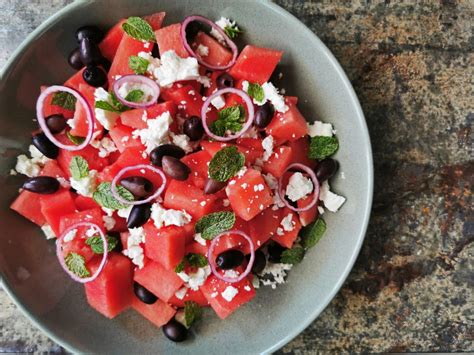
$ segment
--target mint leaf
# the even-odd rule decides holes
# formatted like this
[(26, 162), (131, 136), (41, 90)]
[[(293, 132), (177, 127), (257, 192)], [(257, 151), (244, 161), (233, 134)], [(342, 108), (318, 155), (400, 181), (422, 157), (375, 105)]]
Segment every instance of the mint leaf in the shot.
[(263, 102), (265, 98), (264, 90), (263, 90), (262, 86), (257, 83), (249, 83), (248, 89), (247, 91), (248, 95), (255, 99), (258, 102)]
[(130, 90), (132, 91), (128, 92), (125, 98), (126, 101), (133, 102), (138, 102), (142, 101), (142, 100), (145, 95), (145, 94), (142, 90), (138, 89), (134, 89), (136, 90)]
[[(128, 205), (123, 204), (115, 199), (111, 191), (111, 182), (102, 182), (97, 188), (93, 194), (93, 198), (100, 206), (114, 210), (122, 209), (128, 207)], [(118, 185), (116, 189), (118, 194), (124, 199), (130, 201), (134, 201), (134, 196), (126, 189), (122, 186)]]
[(200, 219), (199, 219), (195, 226), (196, 233), (201, 233), (202, 238), (208, 240), (212, 240), (216, 236), (221, 233), (231, 229), (235, 223), (235, 215), (233, 212), (225, 211), (208, 214)]
[(138, 75), (144, 75), (146, 72), (149, 65), (149, 61), (141, 57), (133, 55), (129, 57), (128, 64), (130, 68), (131, 69)]
[(71, 160), (69, 166), (70, 173), (72, 177), (76, 180), (79, 180), (88, 176), (89, 174), (89, 169), (88, 162), (81, 156), (74, 156)]
[(319, 241), (322, 237), (326, 230), (326, 225), (325, 221), (321, 218), (307, 226), (302, 229), (299, 234), (301, 238), (302, 244), (305, 249), (308, 249), (315, 246)]
[(54, 105), (59, 106), (68, 110), (74, 111), (77, 99), (71, 94), (67, 92), (61, 91), (59, 92), (55, 92), (53, 95), (52, 102), (50, 102)]
[(129, 17), (126, 22), (122, 24), (123, 30), (130, 36), (136, 39), (144, 41), (150, 41), (155, 42), (155, 36), (152, 28), (148, 22), (139, 17)]
[(70, 252), (64, 259), (66, 265), (69, 270), (76, 275), (82, 278), (89, 277), (90, 273), (87, 269), (85, 265), (85, 258), (82, 256), (76, 253), (72, 252)]
[[(86, 239), (85, 243), (90, 246), (92, 251), (97, 254), (103, 254), (104, 250), (102, 238), (99, 236), (94, 236)], [(115, 237), (110, 236), (106, 236), (108, 244), (108, 252), (110, 252), (115, 249), (115, 248), (118, 244), (118, 239)]]
[(321, 160), (334, 154), (338, 150), (339, 146), (338, 140), (335, 136), (331, 137), (325, 136), (316, 136), (312, 137), (310, 143), (309, 158)]
[(117, 112), (122, 112), (116, 108), (106, 101), (104, 101), (100, 100), (95, 102), (95, 108), (101, 109), (106, 111)]
[(225, 108), (218, 112), (218, 119), (211, 124), (210, 130), (215, 134), (219, 136), (224, 136), (227, 131), (231, 131), (233, 133), (237, 132), (241, 130), (245, 121), (245, 111), (243, 105), (236, 105)]
[(76, 145), (79, 145), (83, 143), (85, 139), (84, 137), (76, 136), (73, 135), (69, 132), (71, 131), (66, 131), (66, 135), (70, 141)]
[(228, 146), (230, 147), (225, 147), (216, 153), (209, 163), (208, 172), (209, 177), (213, 179), (221, 182), (225, 182), (229, 179), (233, 177), (244, 165), (245, 161), (245, 156), (239, 152), (236, 146)]
[(188, 253), (182, 260), (175, 268), (175, 272), (178, 273), (182, 272), (185, 268), (187, 264), (188, 265), (192, 267), (199, 268), (207, 266), (208, 264), (207, 258), (204, 255), (196, 253)]
[(195, 322), (201, 319), (202, 317), (202, 309), (196, 302), (192, 301), (186, 301), (184, 307), (184, 323), (183, 325), (188, 328)]
[(281, 259), (280, 258), (281, 263), (288, 264), (297, 264), (301, 262), (305, 254), (304, 248), (300, 247), (293, 247), (292, 249), (288, 249), (282, 252)]
[[(102, 110), (120, 113), (131, 109), (129, 107), (122, 104), (116, 97), (113, 91), (109, 93), (111, 104), (107, 101), (100, 100), (95, 102), (95, 108), (102, 109)], [(132, 92), (134, 91), (136, 90), (132, 90)]]
[(243, 31), (239, 29), (240, 28), (236, 25), (232, 25), (234, 26), (225, 26), (224, 31), (229, 38), (233, 39), (237, 37), (238, 35), (243, 33)]

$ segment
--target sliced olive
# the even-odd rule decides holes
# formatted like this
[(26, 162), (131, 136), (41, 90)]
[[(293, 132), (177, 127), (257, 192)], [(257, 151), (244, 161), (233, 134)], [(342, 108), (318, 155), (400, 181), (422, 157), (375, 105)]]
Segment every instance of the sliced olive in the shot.
[(23, 184), (22, 188), (31, 192), (42, 194), (52, 194), (58, 191), (60, 184), (58, 180), (52, 177), (46, 176), (39, 176), (30, 178)]
[(55, 145), (48, 139), (44, 133), (40, 133), (35, 135), (32, 139), (32, 143), (42, 154), (51, 159), (56, 159), (59, 153), (59, 148)]

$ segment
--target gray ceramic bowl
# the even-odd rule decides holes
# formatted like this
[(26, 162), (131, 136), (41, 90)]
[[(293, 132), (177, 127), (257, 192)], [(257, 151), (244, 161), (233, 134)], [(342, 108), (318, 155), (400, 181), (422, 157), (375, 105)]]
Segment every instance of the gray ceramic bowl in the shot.
[[(31, 34), (15, 53), (1, 73), (0, 97), (0, 177), (3, 189), (0, 199), (0, 268), (4, 288), (30, 319), (53, 339), (71, 351), (127, 353), (196, 353), (219, 354), (226, 351), (245, 354), (275, 351), (298, 334), (315, 319), (335, 295), (348, 274), (357, 256), (364, 237), (371, 207), (373, 175), (371, 149), (365, 120), (356, 96), (342, 69), (323, 43), (298, 20), (274, 4), (265, 1), (177, 0), (104, 0), (76, 2), (56, 14)], [(36, 129), (34, 107), (40, 84), (62, 83), (72, 72), (66, 61), (67, 55), (74, 45), (73, 34), (76, 28), (85, 24), (96, 24), (106, 27), (113, 25), (118, 19), (132, 15), (143, 15), (162, 10), (168, 12), (167, 23), (179, 22), (187, 15), (198, 13), (211, 18), (226, 16), (236, 20), (245, 31), (244, 40), (254, 44), (282, 49), (286, 52), (280, 70), (285, 74), (278, 86), (286, 88), (287, 93), (299, 96), (301, 110), (310, 121), (318, 118), (335, 124), (341, 145), (337, 157), (346, 178), (337, 177), (333, 183), (333, 189), (347, 197), (347, 201), (338, 214), (325, 213), (328, 231), (322, 240), (290, 274), (287, 284), (276, 289), (259, 289), (256, 299), (222, 322), (210, 312), (195, 330), (191, 340), (179, 345), (165, 340), (162, 333), (133, 311), (129, 311), (110, 321), (88, 307), (81, 285), (73, 283), (60, 268), (54, 253), (53, 241), (47, 242), (39, 229), (7, 208), (18, 190), (18, 179), (8, 175), (17, 155), (28, 147), (31, 130)]]

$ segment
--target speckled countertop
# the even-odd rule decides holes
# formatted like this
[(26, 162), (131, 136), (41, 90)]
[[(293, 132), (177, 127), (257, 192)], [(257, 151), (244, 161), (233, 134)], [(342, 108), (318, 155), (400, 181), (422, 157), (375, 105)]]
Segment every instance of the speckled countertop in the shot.
[[(283, 353), (344, 352), (369, 352), (474, 351), (474, 277), (473, 266), (474, 216), (471, 192), (474, 172), (472, 123), (474, 116), (474, 2), (447, 0), (403, 3), (399, 1), (301, 1), (277, 0), (279, 4), (294, 14), (313, 30), (333, 52), (344, 68), (357, 92), (367, 119), (373, 145), (375, 168), (375, 190), (373, 211), (367, 237), (357, 263), (341, 291), (319, 318), (303, 333), (279, 352)], [(72, 0), (0, 0), (0, 66), (4, 62), (30, 31)], [(23, 316), (4, 293), (0, 290), (0, 352), (62, 351)]]

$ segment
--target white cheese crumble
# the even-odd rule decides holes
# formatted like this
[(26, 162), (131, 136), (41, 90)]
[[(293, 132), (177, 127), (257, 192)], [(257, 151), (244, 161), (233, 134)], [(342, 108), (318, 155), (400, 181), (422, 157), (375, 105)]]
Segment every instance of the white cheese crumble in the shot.
[(265, 99), (271, 102), (277, 112), (279, 112), (284, 113), (288, 111), (289, 107), (286, 105), (285, 100), (283, 96), (279, 94), (278, 90), (272, 83), (268, 82), (267, 82), (262, 85), (262, 87), (265, 95)]
[(278, 189), (278, 181), (276, 177), (269, 173), (265, 174), (262, 174), (263, 177), (270, 189), (274, 190)]
[(144, 97), (143, 97), (141, 102), (146, 102), (150, 101), (153, 97), (153, 91), (150, 86), (138, 83), (127, 82), (120, 86), (118, 93), (121, 97), (125, 99), (130, 92), (136, 90), (140, 90), (144, 93)]
[(90, 145), (99, 150), (98, 156), (103, 158), (107, 157), (113, 152), (118, 151), (118, 149), (115, 144), (110, 138), (106, 137), (102, 138), (104, 139), (99, 140), (95, 139), (90, 142)]
[(128, 205), (130, 206), (117, 210), (117, 215), (122, 218), (127, 219), (128, 219), (129, 216), (133, 207), (133, 205)]
[(222, 96), (220, 95), (217, 96), (211, 100), (211, 104), (218, 110), (224, 107), (226, 103)]
[(161, 65), (161, 62), (159, 58), (155, 58), (152, 56), (150, 52), (143, 52), (143, 51), (138, 53), (138, 57), (145, 59), (149, 62), (147, 69), (147, 73), (151, 75), (153, 75), (155, 69)]
[(70, 231), (63, 237), (63, 241), (66, 242), (70, 242), (74, 240), (77, 234), (77, 229), (74, 229)]
[(227, 207), (231, 204), (230, 203), (229, 199), (223, 199), (222, 204), (223, 202), (223, 207)]
[(202, 237), (201, 233), (196, 233), (194, 236), (194, 240), (201, 245), (206, 246), (206, 240), (203, 238)]
[(281, 221), (281, 226), (282, 226), (284, 230), (289, 232), (295, 229), (295, 223), (292, 219), (294, 214), (290, 213), (288, 215), (284, 217)]
[(209, 265), (207, 265), (207, 266), (199, 268), (198, 268), (196, 272), (188, 274), (183, 271), (184, 272), (177, 273), (178, 276), (193, 290), (198, 291), (199, 287), (203, 285), (208, 277), (211, 273), (211, 269)]
[[(223, 17), (222, 17), (218, 20), (214, 22), (223, 30), (227, 27), (233, 27), (238, 29), (235, 22), (227, 18)], [(225, 44), (225, 40), (224, 38), (216, 29), (212, 28), (211, 29), (210, 34), (220, 42)]]
[(130, 234), (127, 240), (127, 249), (123, 250), (123, 254), (131, 259), (133, 264), (137, 265), (141, 269), (144, 265), (144, 255), (143, 248), (139, 245), (145, 242), (145, 236), (144, 231), (142, 226), (137, 228), (133, 228), (129, 229)]
[(326, 136), (330, 137), (333, 136), (333, 126), (329, 123), (324, 123), (320, 121), (316, 121), (313, 123), (307, 123), (308, 129), (308, 133), (310, 137), (321, 136)]
[(189, 223), (192, 218), (187, 212), (183, 210), (165, 209), (158, 203), (153, 203), (151, 210), (151, 218), (153, 219), (155, 227), (159, 229), (164, 226), (168, 226), (172, 225), (179, 226), (183, 226)]
[(209, 55), (209, 47), (205, 46), (201, 44), (200, 43), (196, 50), (196, 52), (199, 56), (204, 57)]
[(56, 238), (56, 236), (51, 227), (49, 224), (46, 224), (41, 227), (41, 228), (46, 237), (47, 240)]
[(182, 287), (182, 288), (175, 292), (176, 299), (177, 298), (181, 300), (184, 298), (188, 290), (188, 288), (186, 287)]
[(78, 194), (88, 197), (92, 197), (93, 194), (96, 189), (97, 185), (97, 170), (90, 170), (88, 175), (85, 177), (77, 180), (72, 177), (71, 176), (70, 181), (71, 187), (75, 189)]
[(301, 173), (297, 172), (290, 177), (289, 182), (286, 189), (286, 195), (291, 201), (295, 202), (303, 198), (313, 191), (314, 187), (312, 181)]
[(263, 191), (265, 188), (266, 187), (262, 184), (256, 184), (258, 185), (254, 185), (254, 191), (257, 192)]
[(277, 263), (270, 263), (268, 261), (264, 269), (259, 275), (270, 275), (272, 279), (261, 278), (260, 281), (264, 286), (271, 286), (274, 290), (278, 284), (282, 284), (285, 283), (285, 278), (287, 274), (287, 271), (291, 270), (293, 265), (289, 264)]
[(109, 216), (103, 216), (102, 218), (105, 228), (109, 231), (113, 229), (115, 225), (115, 219), (113, 217)]
[(35, 177), (40, 174), (41, 170), (44, 166), (50, 159), (45, 156), (34, 146), (30, 144), (29, 151), (31, 158), (24, 154), (19, 155), (17, 158), (17, 162), (14, 170), (10, 173), (15, 176), (17, 172), (18, 173), (25, 175), (29, 177)]
[(234, 297), (238, 294), (238, 289), (232, 286), (227, 286), (225, 290), (221, 293), (221, 295), (227, 302), (231, 302)]
[[(102, 125), (105, 129), (110, 130), (115, 126), (116, 122), (119, 117), (119, 114), (115, 112), (105, 110), (98, 108), (94, 108), (95, 117)], [(105, 101), (112, 105), (112, 101), (108, 92), (104, 89), (100, 87), (94, 91), (95, 102), (100, 101)]]
[(169, 143), (169, 126), (172, 122), (172, 118), (169, 112), (167, 111), (153, 119), (147, 120), (147, 128), (142, 129), (138, 129), (132, 132), (132, 138), (140, 138), (141, 143), (146, 146), (146, 152), (150, 153), (154, 148), (160, 145), (164, 144)]
[(339, 209), (344, 203), (346, 201), (345, 197), (336, 194), (330, 191), (330, 187), (327, 181), (325, 181), (321, 186), (321, 188), (319, 198), (322, 202), (323, 200), (324, 205), (329, 211), (333, 212), (337, 212)]
[(264, 152), (262, 160), (267, 162), (273, 153), (274, 145), (274, 140), (273, 136), (270, 135), (268, 136), (262, 140), (262, 146), (264, 150)]
[(183, 134), (175, 134), (170, 132), (170, 134), (173, 144), (183, 149), (186, 153), (190, 153), (194, 150), (189, 137), (187, 135)]

